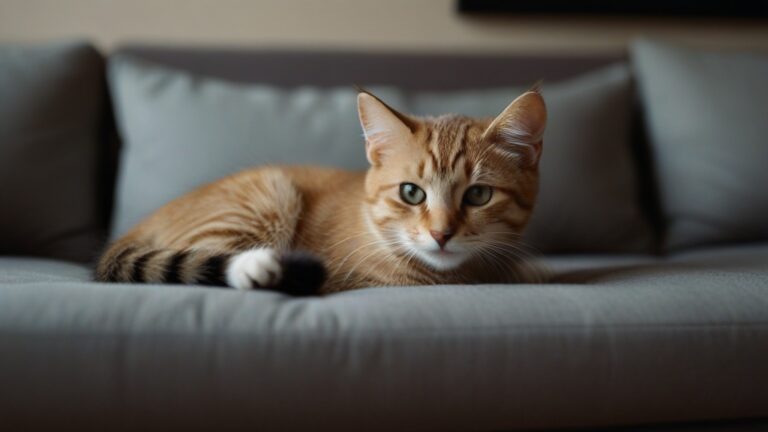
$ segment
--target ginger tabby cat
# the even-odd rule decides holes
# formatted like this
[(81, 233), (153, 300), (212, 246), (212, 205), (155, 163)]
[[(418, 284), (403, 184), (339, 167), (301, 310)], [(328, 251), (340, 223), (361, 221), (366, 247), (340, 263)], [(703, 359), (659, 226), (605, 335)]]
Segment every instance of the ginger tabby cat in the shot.
[(420, 118), (399, 113), (368, 92), (358, 93), (358, 111), (365, 138), (367, 158), (371, 165), (367, 172), (351, 172), (326, 168), (266, 166), (234, 174), (170, 202), (111, 245), (96, 266), (97, 281), (200, 284), (231, 287), (242, 290), (270, 289), (297, 295), (334, 292), (372, 286), (459, 283), (512, 282), (520, 280), (520, 235), (531, 215), (538, 188), (538, 166), (547, 111), (537, 88), (517, 97), (496, 119), (476, 119), (455, 115)]

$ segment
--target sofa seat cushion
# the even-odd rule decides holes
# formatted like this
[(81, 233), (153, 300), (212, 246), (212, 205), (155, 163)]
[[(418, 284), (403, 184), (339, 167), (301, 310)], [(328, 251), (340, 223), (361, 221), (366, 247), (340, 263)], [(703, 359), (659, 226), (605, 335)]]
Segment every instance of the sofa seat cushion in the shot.
[(760, 284), (768, 275), (768, 246), (763, 243), (725, 246), (690, 250), (663, 257), (656, 257), (644, 255), (587, 255), (571, 256), (567, 255), (546, 257), (542, 261), (543, 267), (547, 269), (549, 282), (559, 283), (575, 283), (596, 285), (637, 284), (641, 287), (655, 283), (667, 284), (680, 279), (685, 284), (694, 285), (694, 281), (700, 279), (703, 286), (716, 285), (715, 279), (720, 275), (727, 277), (745, 276), (749, 282)]
[(643, 257), (577, 257), (549, 259), (559, 283), (544, 285), (505, 285), (372, 288), (317, 298), (296, 299), (269, 292), (245, 292), (178, 286), (109, 285), (84, 282), (80, 270), (49, 267), (40, 274), (62, 278), (0, 284), (0, 401), (6, 419), (19, 422), (85, 421), (94, 428), (187, 427), (198, 429), (228, 427), (294, 430), (392, 430), (396, 429), (505, 430), (547, 427), (614, 425), (763, 417), (768, 413), (768, 244), (690, 253), (662, 260)]

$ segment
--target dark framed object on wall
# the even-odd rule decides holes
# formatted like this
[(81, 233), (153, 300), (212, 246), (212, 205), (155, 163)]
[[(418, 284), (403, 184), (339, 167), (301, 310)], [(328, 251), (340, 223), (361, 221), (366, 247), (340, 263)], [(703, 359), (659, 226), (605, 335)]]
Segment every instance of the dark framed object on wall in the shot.
[(466, 13), (501, 14), (507, 13), (520, 14), (575, 15), (606, 15), (651, 16), (700, 17), (763, 18), (768, 17), (768, 0), (605, 0), (458, 0), (458, 11)]

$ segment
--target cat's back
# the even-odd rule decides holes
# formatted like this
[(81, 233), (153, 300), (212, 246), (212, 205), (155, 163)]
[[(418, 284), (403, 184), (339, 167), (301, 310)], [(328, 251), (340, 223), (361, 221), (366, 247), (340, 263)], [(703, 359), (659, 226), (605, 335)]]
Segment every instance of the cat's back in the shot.
[(190, 193), (187, 197), (195, 199), (202, 195), (217, 195), (228, 191), (273, 188), (279, 193), (281, 189), (290, 188), (295, 190), (308, 197), (324, 194), (341, 188), (348, 189), (355, 189), (364, 182), (365, 171), (352, 171), (329, 167), (296, 165), (267, 165), (265, 166), (251, 168), (235, 173), (204, 186)]
[[(244, 210), (254, 214), (272, 214), (274, 209), (288, 211), (299, 208), (305, 217), (319, 209), (321, 213), (327, 213), (323, 209), (362, 194), (364, 172), (356, 172), (326, 167), (306, 166), (285, 166), (274, 165), (251, 168), (235, 173), (200, 187), (166, 204), (131, 230), (128, 236), (149, 236), (160, 238), (179, 239), (185, 237), (182, 233), (194, 230), (201, 220), (208, 220), (215, 214)], [(175, 241), (167, 240), (172, 245)]]
[[(312, 166), (297, 166), (264, 167), (267, 169), (277, 169), (288, 177), (298, 189), (305, 193), (309, 194), (329, 191), (329, 189), (347, 188), (353, 185), (362, 185), (365, 175), (365, 171), (351, 171), (328, 167)], [(255, 171), (260, 171), (258, 167)]]
[(318, 166), (288, 165), (284, 166), (267, 166), (254, 168), (235, 174), (228, 179), (224, 180), (223, 185), (225, 189), (241, 191), (255, 188), (268, 189), (272, 192), (265, 195), (272, 197), (271, 203), (283, 201), (287, 196), (295, 192), (300, 201), (304, 218), (318, 219), (325, 221), (334, 213), (338, 214), (339, 210), (357, 206), (364, 198), (364, 192), (365, 172)]

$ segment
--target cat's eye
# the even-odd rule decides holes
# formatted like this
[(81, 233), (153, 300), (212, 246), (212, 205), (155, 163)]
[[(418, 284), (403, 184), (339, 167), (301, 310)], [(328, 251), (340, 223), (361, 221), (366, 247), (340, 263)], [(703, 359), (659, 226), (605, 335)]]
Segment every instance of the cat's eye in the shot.
[(411, 205), (417, 205), (423, 202), (426, 198), (426, 194), (423, 189), (416, 185), (412, 183), (402, 183), (400, 186), (400, 196), (403, 201)]
[(490, 186), (486, 185), (473, 185), (468, 188), (465, 192), (463, 199), (464, 203), (471, 206), (481, 206), (487, 204), (490, 200), (493, 194), (493, 190)]

